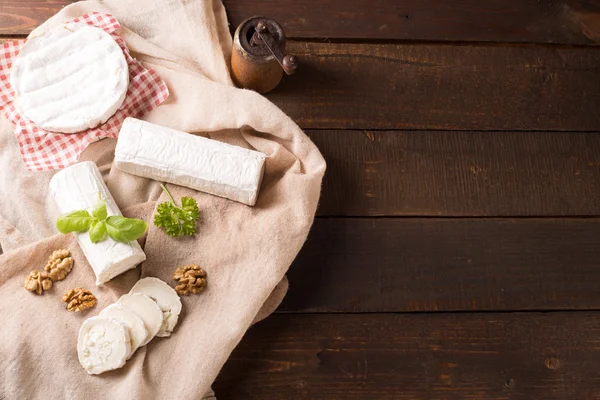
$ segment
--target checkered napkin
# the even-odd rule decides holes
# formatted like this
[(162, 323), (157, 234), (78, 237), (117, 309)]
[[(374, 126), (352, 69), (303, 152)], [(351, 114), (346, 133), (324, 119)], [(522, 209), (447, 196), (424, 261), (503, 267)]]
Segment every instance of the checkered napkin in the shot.
[(105, 123), (96, 128), (73, 134), (63, 134), (43, 130), (25, 116), (19, 115), (13, 103), (14, 93), (9, 82), (9, 77), (12, 61), (18, 54), (27, 39), (5, 42), (0, 48), (0, 108), (6, 117), (16, 125), (15, 134), (18, 140), (23, 161), (29, 170), (43, 171), (63, 168), (77, 161), (81, 153), (87, 148), (89, 144), (104, 138), (117, 138), (122, 123), (127, 116), (140, 117), (158, 106), (165, 101), (169, 94), (166, 84), (154, 70), (146, 68), (131, 56), (123, 39), (115, 33), (121, 26), (112, 15), (94, 12), (75, 19), (68, 23), (83, 23), (101, 28), (112, 36), (123, 51), (129, 67), (130, 81), (125, 100), (120, 109)]

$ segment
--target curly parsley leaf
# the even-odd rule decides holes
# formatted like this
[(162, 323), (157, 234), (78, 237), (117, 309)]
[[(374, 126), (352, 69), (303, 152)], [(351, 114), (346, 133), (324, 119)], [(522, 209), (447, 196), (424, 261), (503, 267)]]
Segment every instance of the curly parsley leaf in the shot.
[(181, 201), (182, 207), (178, 206), (173, 198), (164, 185), (160, 185), (165, 192), (171, 201), (160, 203), (157, 208), (157, 212), (154, 217), (154, 224), (163, 230), (168, 235), (173, 237), (186, 236), (193, 236), (196, 232), (196, 223), (200, 216), (200, 214), (196, 200), (188, 197), (182, 197)]

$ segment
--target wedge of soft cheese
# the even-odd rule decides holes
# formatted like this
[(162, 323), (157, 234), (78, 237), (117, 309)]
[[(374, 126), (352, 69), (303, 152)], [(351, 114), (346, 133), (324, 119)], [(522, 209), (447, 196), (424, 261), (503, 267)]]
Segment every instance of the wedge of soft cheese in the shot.
[(79, 331), (77, 348), (79, 361), (85, 370), (90, 374), (99, 374), (104, 372), (122, 367), (125, 363), (131, 351), (131, 344), (127, 326), (123, 325), (117, 320), (113, 318), (107, 318), (106, 317), (92, 317), (84, 321)]
[(179, 315), (182, 309), (182, 304), (179, 296), (176, 291), (163, 281), (157, 278), (152, 277), (148, 277), (139, 280), (131, 289), (130, 293), (142, 293), (149, 297), (157, 303), (162, 312), (162, 323), (160, 329), (156, 335), (160, 337), (167, 337), (171, 335), (178, 321)]
[[(108, 216), (122, 215), (119, 209), (107, 188), (95, 163), (91, 162), (83, 162), (71, 166), (57, 173), (50, 181), (50, 190), (59, 210), (63, 214), (77, 210), (86, 209), (90, 212), (97, 204), (99, 200), (99, 194), (106, 200)], [(87, 232), (76, 234), (80, 246), (96, 275), (96, 284), (99, 285), (128, 270), (133, 268), (146, 259), (145, 254), (137, 242), (123, 243), (117, 242), (110, 238), (97, 243), (92, 243)]]
[(131, 344), (131, 348), (130, 353), (127, 357), (128, 360), (135, 352), (146, 341), (148, 334), (143, 321), (139, 316), (132, 311), (120, 304), (116, 303), (108, 306), (102, 310), (99, 316), (104, 317), (108, 317), (116, 319), (119, 322), (128, 327)]
[(251, 206), (255, 205), (263, 175), (266, 156), (262, 153), (153, 124), (133, 118), (127, 118), (121, 128), (115, 152), (115, 166), (128, 173), (191, 188), (200, 191), (237, 201)]
[(161, 328), (163, 321), (163, 313), (157, 303), (145, 294), (137, 293), (124, 294), (121, 298), (119, 298), (118, 303), (133, 312), (143, 320), (148, 335), (142, 345), (145, 345), (155, 337)]
[(111, 35), (99, 28), (82, 23), (68, 23), (56, 26), (36, 36), (29, 38), (15, 59), (10, 74), (10, 83), (15, 93), (15, 105), (18, 111), (45, 130), (66, 133), (73, 133), (96, 127), (105, 122), (120, 108), (125, 99), (129, 83), (129, 72), (128, 65), (122, 50)]

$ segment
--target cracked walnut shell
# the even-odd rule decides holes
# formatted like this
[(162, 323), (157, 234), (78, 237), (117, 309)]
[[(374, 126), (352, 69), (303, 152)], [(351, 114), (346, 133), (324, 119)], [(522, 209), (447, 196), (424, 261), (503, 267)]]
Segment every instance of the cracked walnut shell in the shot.
[(79, 312), (92, 307), (96, 305), (96, 298), (89, 290), (81, 288), (76, 288), (69, 291), (63, 295), (63, 302), (67, 303), (67, 310), (70, 311)]
[(49, 274), (51, 279), (54, 281), (58, 281), (62, 280), (71, 272), (74, 262), (70, 252), (65, 249), (60, 249), (53, 252), (44, 268)]
[(48, 274), (44, 272), (35, 271), (31, 271), (25, 279), (24, 284), (25, 289), (29, 291), (34, 292), (40, 296), (44, 291), (49, 290), (52, 286), (52, 281)]
[(203, 291), (207, 284), (207, 274), (203, 269), (196, 265), (189, 265), (187, 266), (177, 268), (173, 276), (174, 281), (175, 280), (179, 282), (175, 289), (178, 294), (183, 295), (187, 295), (191, 293), (197, 294)]

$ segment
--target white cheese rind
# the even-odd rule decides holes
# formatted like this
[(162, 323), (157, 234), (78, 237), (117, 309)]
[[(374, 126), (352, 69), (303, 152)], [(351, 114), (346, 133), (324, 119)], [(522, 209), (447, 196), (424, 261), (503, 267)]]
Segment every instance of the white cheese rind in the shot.
[(264, 170), (266, 156), (262, 153), (153, 124), (133, 118), (127, 118), (122, 126), (115, 152), (115, 166), (127, 173), (191, 188), (253, 206), (256, 202)]
[[(106, 201), (108, 216), (122, 215), (112, 196), (108, 190), (95, 163), (91, 162), (83, 162), (71, 166), (55, 174), (50, 183), (50, 191), (58, 207), (59, 211), (63, 214), (77, 210), (86, 209), (91, 212), (99, 200), (99, 192)], [(117, 242), (110, 238), (97, 243), (92, 243), (87, 232), (76, 234), (80, 246), (96, 275), (96, 284), (100, 285), (110, 280), (121, 273), (133, 268), (146, 259), (146, 255), (136, 241), (125, 243)]]
[(130, 310), (140, 317), (143, 321), (147, 331), (148, 335), (146, 339), (141, 345), (145, 345), (155, 337), (161, 328), (163, 321), (163, 313), (159, 306), (151, 298), (144, 294), (138, 293), (124, 294), (117, 302)]
[(120, 108), (125, 99), (129, 83), (129, 74), (128, 65), (122, 50), (111, 35), (99, 28), (82, 23), (68, 23), (54, 27), (34, 37), (30, 37), (16, 58), (11, 69), (10, 82), (15, 92), (15, 105), (18, 111), (44, 129), (51, 131), (66, 133), (73, 133), (96, 127), (105, 122)]
[(131, 344), (131, 349), (127, 359), (131, 358), (137, 349), (144, 344), (148, 336), (148, 334), (143, 321), (139, 316), (132, 311), (120, 304), (116, 303), (108, 306), (102, 310), (99, 316), (109, 318), (113, 318), (128, 327)]
[(131, 351), (130, 339), (127, 327), (113, 318), (95, 317), (91, 317), (84, 321), (79, 331), (77, 348), (79, 361), (82, 366), (88, 373), (93, 375), (116, 369), (122, 367), (125, 363)]
[(151, 277), (140, 279), (131, 289), (130, 293), (141, 293), (146, 295), (156, 302), (162, 312), (163, 318), (160, 330), (158, 331), (157, 336), (162, 337), (169, 337), (177, 324), (179, 315), (182, 309), (182, 303), (176, 291), (163, 281), (157, 278)]

